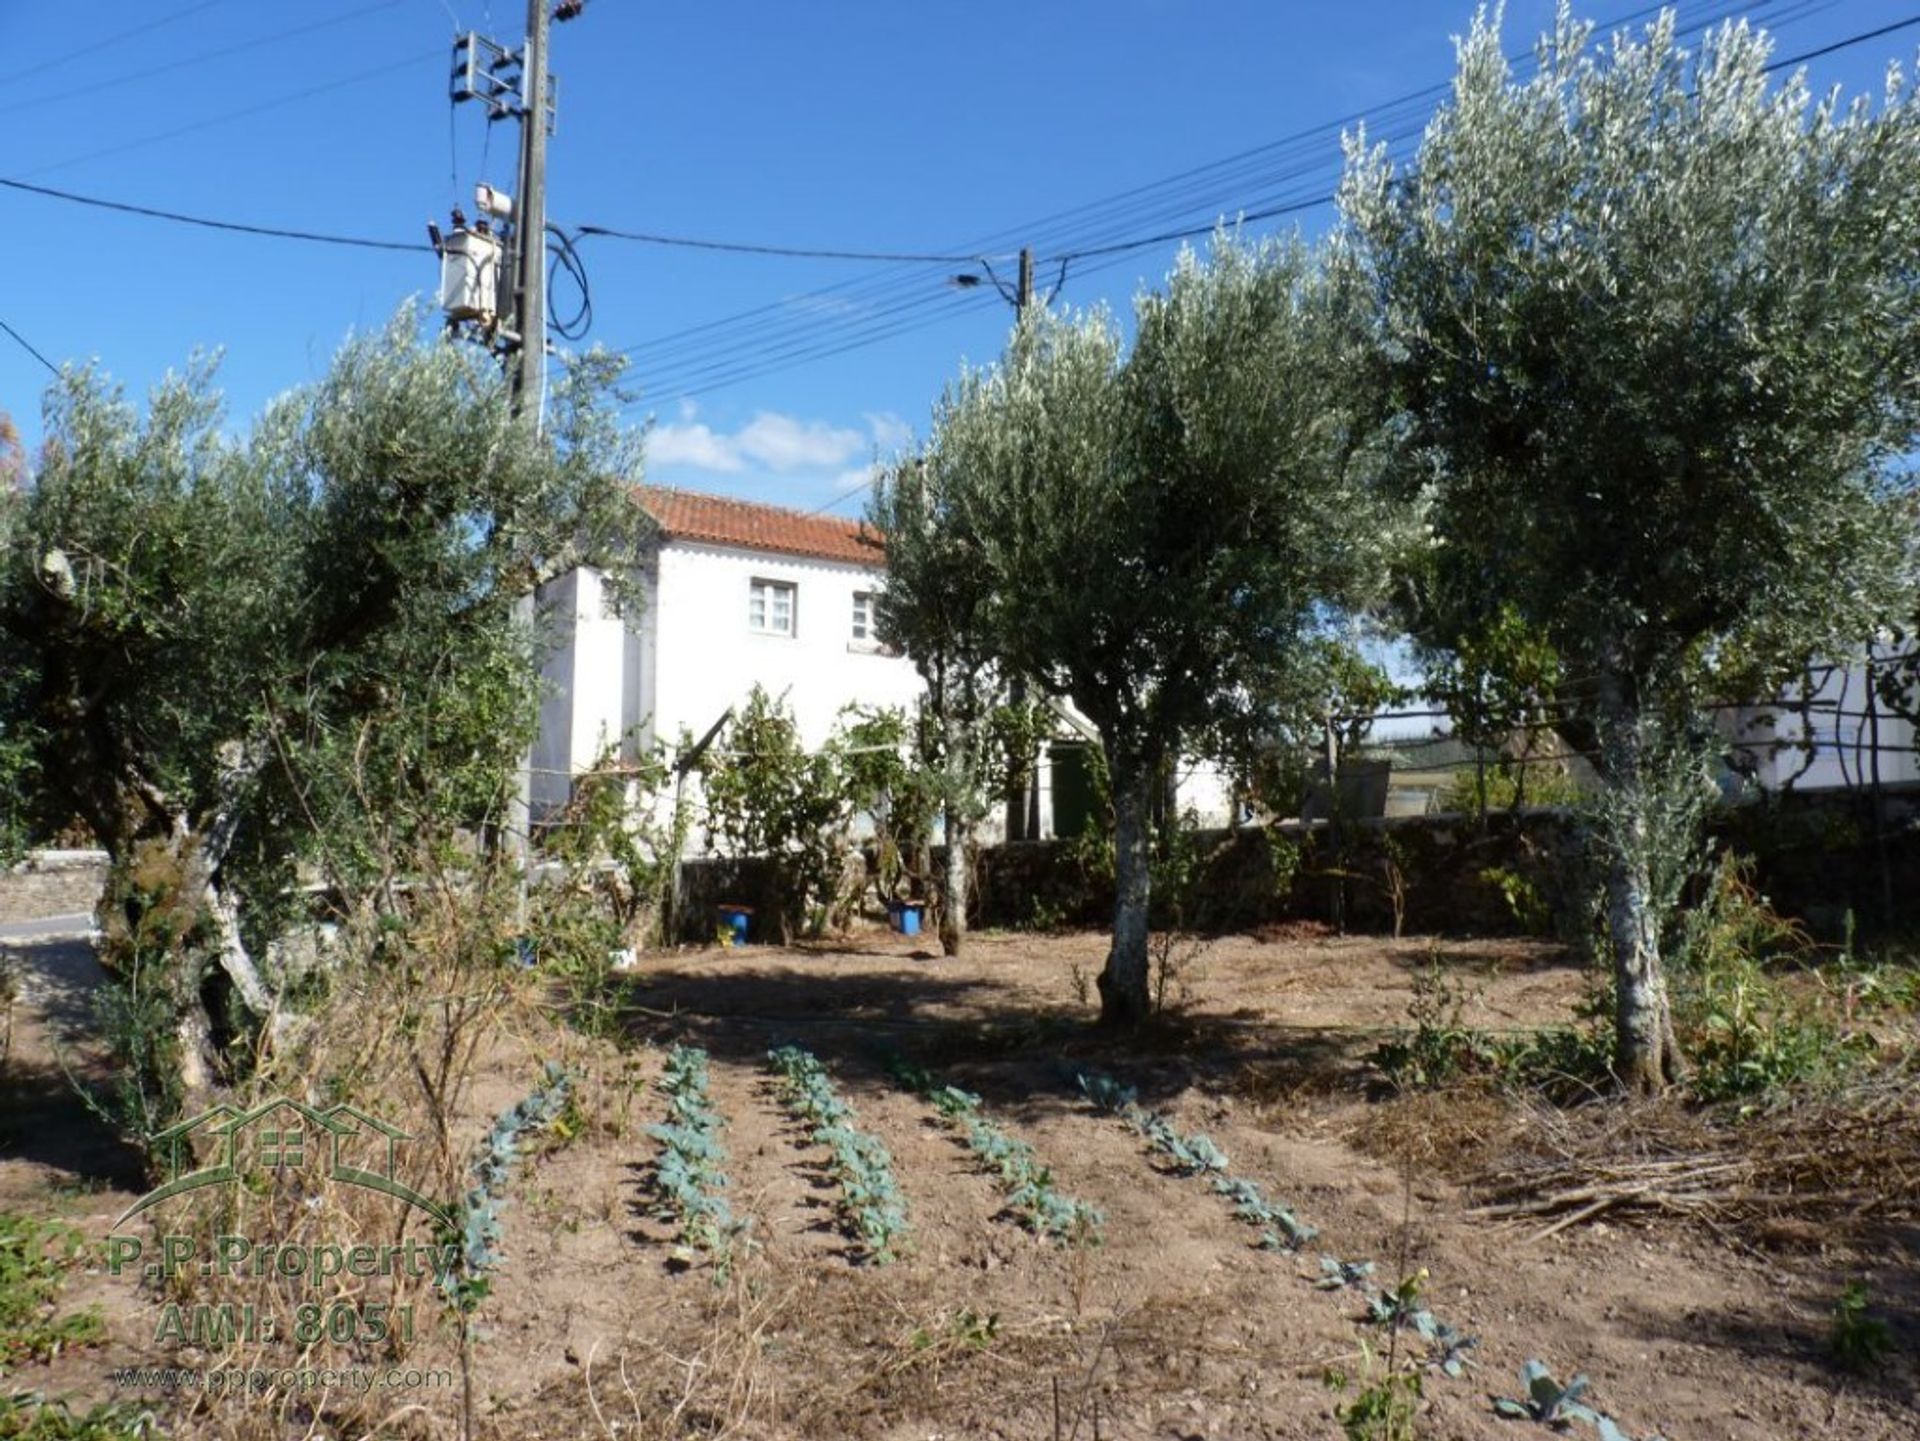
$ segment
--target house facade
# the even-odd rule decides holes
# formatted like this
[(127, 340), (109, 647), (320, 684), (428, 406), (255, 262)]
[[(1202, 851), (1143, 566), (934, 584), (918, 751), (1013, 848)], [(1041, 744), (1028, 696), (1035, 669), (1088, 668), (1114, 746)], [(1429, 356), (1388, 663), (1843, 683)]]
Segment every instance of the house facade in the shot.
[[(758, 685), (788, 706), (808, 749), (825, 744), (848, 705), (908, 708), (924, 691), (912, 662), (880, 645), (875, 632), (875, 598), (886, 583), (880, 538), (859, 522), (689, 491), (641, 485), (634, 496), (659, 527), (630, 577), (639, 601), (623, 616), (610, 601), (605, 576), (591, 569), (576, 570), (543, 589), (540, 610), (548, 644), (542, 672), (546, 692), (532, 760), (529, 809), (536, 825), (565, 809), (574, 780), (613, 748), (629, 761), (657, 741), (673, 744), (684, 733), (698, 740)], [(1094, 800), (1086, 778), (1084, 725), (1063, 724), (1060, 742), (1042, 749), (1030, 808), (1037, 837), (1075, 833), (1091, 820)], [(1208, 766), (1184, 771), (1179, 800), (1207, 825), (1226, 821), (1227, 790)], [(983, 828), (984, 841), (999, 837), (999, 815)]]
[(658, 739), (671, 744), (685, 731), (698, 739), (757, 685), (787, 704), (809, 749), (825, 744), (845, 705), (907, 707), (922, 693), (920, 680), (910, 661), (883, 648), (875, 637), (873, 601), (885, 579), (878, 537), (857, 522), (680, 490), (638, 486), (635, 498), (659, 526), (657, 537), (635, 567), (639, 605), (623, 618), (609, 602), (604, 576), (589, 569), (576, 570), (549, 587), (542, 600), (550, 647), (542, 670), (547, 692), (533, 758), (531, 809), (537, 823), (566, 805), (572, 780), (616, 744), (628, 759)]

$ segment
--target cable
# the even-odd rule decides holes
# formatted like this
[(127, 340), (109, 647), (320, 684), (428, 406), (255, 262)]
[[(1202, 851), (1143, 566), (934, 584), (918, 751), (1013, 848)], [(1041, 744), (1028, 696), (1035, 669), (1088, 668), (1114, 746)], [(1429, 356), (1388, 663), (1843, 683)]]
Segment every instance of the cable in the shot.
[(160, 64), (147, 66), (51, 95), (18, 100), (0, 106), (0, 114), (58, 104), (119, 86), (152, 78), (263, 47), (275, 42), (330, 27), (399, 5), (404, 0), (379, 0), (359, 9), (278, 31), (247, 41)]
[[(548, 305), (548, 328), (564, 340), (577, 340), (583, 337), (591, 327), (592, 317), (591, 293), (585, 268), (569, 236), (559, 227), (549, 224), (545, 232), (556, 243), (551, 247), (547, 287)], [(552, 302), (557, 274), (564, 269), (579, 290), (579, 303), (571, 318), (563, 322), (553, 312)]]
[(577, 234), (662, 246), (780, 257), (915, 264), (970, 265), (980, 263), (981, 256), (876, 252), (834, 249), (797, 248), (766, 244), (721, 241), (663, 234), (626, 231), (588, 224), (578, 227)]
[(425, 243), (390, 241), (260, 225), (210, 218), (85, 195), (0, 176), (0, 187), (91, 207), (221, 231), (350, 247), (391, 251), (414, 252), (431, 250)]
[(57, 377), (60, 373), (59, 368), (9, 324), (4, 319), (0, 319), (0, 328), (28, 353)]
[[(1212, 225), (1167, 232), (1107, 246), (1065, 253), (1060, 259), (1069, 261), (1122, 253), (1159, 244), (1208, 235), (1225, 223), (1224, 218)], [(1912, 17), (1811, 50), (1770, 62), (1764, 69), (1764, 73), (1770, 73), (1920, 24), (1920, 13)], [(1248, 212), (1237, 217), (1236, 225), (1296, 213), (1332, 203), (1338, 196), (1329, 193), (1310, 200)]]
[(268, 100), (125, 142), (88, 152), (26, 171), (29, 176), (43, 175), (90, 161), (157, 144), (338, 90), (411, 67), (445, 54), (443, 48), (437, 46), (432, 50), (385, 65), (358, 72), (323, 84), (277, 96)]
[(1768, 73), (1795, 64), (1822, 57), (1864, 42), (1920, 25), (1920, 13), (1903, 20), (1891, 23), (1878, 29), (1850, 37), (1826, 46), (1807, 51), (1780, 61), (1770, 63), (1766, 68)]
[[(948, 306), (914, 321), (872, 327), (843, 344), (823, 343), (829, 335), (846, 335), (849, 326), (862, 324), (873, 316), (827, 326), (775, 322), (758, 326), (770, 336), (752, 336), (738, 322), (788, 308), (789, 302), (781, 301), (628, 349), (633, 354), (686, 347), (672, 342), (704, 332), (716, 332), (704, 359), (642, 370), (636, 379), (644, 389), (693, 396), (943, 322), (953, 310)], [(1174, 239), (1192, 239), (1211, 233), (1222, 222), (1215, 220), (1139, 239), (1067, 252), (1067, 258), (1093, 254), (1105, 263), (1078, 268), (1082, 279), (1124, 261), (1126, 254)], [(1767, 71), (1776, 71), (1920, 23), (1920, 15), (1768, 63)], [(1243, 210), (1240, 223), (1306, 211), (1334, 200), (1332, 192), (1320, 191), (1301, 196), (1297, 190), (1282, 202)], [(1772, 34), (1834, 8), (1838, 0), (1802, 0), (1769, 17)], [(1740, 13), (1737, 4), (1682, 28), (1681, 34), (1704, 31)], [(880, 310), (880, 317), (907, 310), (930, 311), (934, 298), (926, 297)], [(813, 293), (814, 298), (849, 294), (845, 283)], [(1424, 131), (1424, 121), (1388, 139), (1409, 139)], [(733, 340), (722, 339), (729, 326), (740, 334)], [(798, 329), (809, 332), (800, 339), (792, 339)], [(1291, 173), (1298, 175), (1310, 167), (1300, 166)], [(1323, 126), (1301, 134), (1319, 133)]]
[[(636, 359), (636, 381), (651, 392), (700, 393), (944, 321), (960, 309), (926, 293), (924, 276), (898, 273), (869, 282), (843, 282), (623, 348)], [(1338, 158), (1317, 147), (1309, 160), (1308, 144), (1356, 117), (1344, 117), (1204, 166), (1048, 218), (1100, 215), (1102, 230), (1123, 214), (1143, 214), (1142, 195), (1159, 196), (1171, 187), (1184, 192), (1176, 206), (1190, 213), (1197, 203), (1213, 212), (1205, 222), (1115, 244), (1072, 244), (1090, 238), (1082, 226), (1064, 248), (1068, 255), (1096, 252), (1106, 264), (1075, 268), (1082, 279), (1123, 259), (1126, 254), (1171, 237), (1190, 238), (1212, 232), (1223, 207), (1199, 195), (1192, 176), (1255, 182), (1262, 191), (1239, 201), (1245, 221), (1301, 212), (1332, 198), (1319, 186), (1303, 195), (1295, 180), (1338, 166)], [(1387, 122), (1405, 119), (1390, 141), (1412, 140), (1425, 129), (1426, 117), (1407, 108), (1444, 93), (1448, 86), (1438, 84), (1384, 105)], [(871, 299), (880, 305), (829, 324), (792, 316), (796, 298), (850, 310)], [(1779, 23), (1784, 26), (1831, 7), (1836, 0), (1786, 6)], [(1689, 29), (1711, 25), (1738, 12), (1738, 4), (1715, 5)], [(1026, 239), (1039, 242), (1045, 264), (1062, 258), (1028, 227)], [(1270, 160), (1282, 155), (1301, 157), (1276, 174)], [(982, 246), (1005, 243), (1014, 232), (983, 238)], [(1655, 12), (1647, 6), (1622, 17), (1616, 24)], [(1251, 156), (1266, 167), (1256, 176), (1246, 163)], [(1162, 215), (1176, 211), (1175, 206), (1156, 206)]]
[(26, 72), (28, 76), (56, 68), (73, 60), (98, 52), (122, 41), (157, 29), (219, 4), (223, 0), (199, 0), (199, 3), (189, 5), (182, 9), (119, 32), (43, 62)]

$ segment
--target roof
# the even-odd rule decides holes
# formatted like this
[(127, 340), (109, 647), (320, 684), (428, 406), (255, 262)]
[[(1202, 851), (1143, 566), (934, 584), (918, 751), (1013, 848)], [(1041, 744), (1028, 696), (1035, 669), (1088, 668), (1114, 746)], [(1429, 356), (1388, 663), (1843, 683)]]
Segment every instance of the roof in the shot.
[(669, 539), (707, 543), (780, 554), (798, 555), (875, 568), (885, 564), (881, 538), (863, 523), (704, 493), (644, 485), (635, 487), (635, 497)]

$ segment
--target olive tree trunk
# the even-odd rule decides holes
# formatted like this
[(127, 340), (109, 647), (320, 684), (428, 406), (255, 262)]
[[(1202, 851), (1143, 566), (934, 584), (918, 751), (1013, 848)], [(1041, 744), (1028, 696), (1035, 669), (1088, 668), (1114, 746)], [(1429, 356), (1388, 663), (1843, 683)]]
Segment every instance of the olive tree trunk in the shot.
[(967, 910), (969, 898), (969, 862), (973, 833), (972, 820), (958, 808), (948, 808), (944, 814), (946, 844), (942, 878), (939, 934), (943, 953), (951, 958), (961, 955), (967, 930)]
[(1150, 794), (1153, 769), (1114, 762), (1112, 769), (1113, 802), (1115, 815), (1114, 861), (1115, 903), (1111, 947), (1105, 967), (1097, 981), (1102, 1003), (1101, 1022), (1111, 1025), (1134, 1025), (1145, 1021), (1150, 1013), (1149, 976), (1149, 913), (1151, 894), (1150, 833)]
[(1675, 1037), (1660, 948), (1660, 921), (1645, 860), (1629, 854), (1615, 854), (1608, 863), (1606, 877), (1606, 915), (1616, 992), (1614, 1069), (1623, 1087), (1639, 1093), (1654, 1093), (1683, 1078), (1684, 1063)]
[(1672, 868), (1690, 844), (1691, 808), (1666, 792), (1674, 780), (1650, 736), (1648, 723), (1625, 699), (1621, 683), (1603, 680), (1601, 749), (1603, 780), (1611, 793), (1603, 808), (1604, 900), (1607, 939), (1615, 986), (1615, 1073), (1623, 1088), (1643, 1095), (1657, 1092), (1685, 1077), (1685, 1064), (1675, 1035), (1661, 949), (1664, 914), (1677, 892), (1656, 873), (1656, 867)]

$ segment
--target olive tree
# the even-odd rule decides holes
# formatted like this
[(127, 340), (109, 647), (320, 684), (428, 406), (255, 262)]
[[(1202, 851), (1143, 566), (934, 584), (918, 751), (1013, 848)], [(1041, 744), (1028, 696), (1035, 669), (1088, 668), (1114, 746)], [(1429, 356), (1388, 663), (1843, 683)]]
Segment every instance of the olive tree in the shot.
[(952, 453), (931, 446), (925, 455), (906, 460), (881, 478), (867, 516), (885, 543), (888, 583), (876, 602), (879, 636), (911, 658), (925, 685), (916, 737), (916, 753), (941, 811), (945, 845), (939, 892), (939, 934), (945, 955), (960, 955), (966, 932), (971, 855), (976, 832), (1010, 773), (1022, 769), (1038, 737), (1030, 707), (1013, 705), (988, 629), (990, 575), (964, 514), (955, 508), (957, 478), (949, 473)]
[(538, 711), (532, 637), (514, 609), (546, 577), (630, 545), (636, 519), (623, 474), (636, 462), (598, 402), (613, 372), (592, 358), (561, 384), (547, 438), (514, 418), (500, 376), (483, 357), (422, 338), (410, 311), (384, 331), (349, 342), (320, 383), (280, 398), (244, 433), (225, 426), (206, 363), (164, 381), (143, 413), (91, 368), (64, 371), (46, 399), (46, 441), (28, 482), (4, 496), (0, 532), (0, 738), (24, 753), (6, 813), (38, 835), (78, 817), (110, 855), (102, 954), (138, 1003), (144, 1110), (158, 1124), (232, 1074), (283, 1010), (261, 963), (265, 948), (303, 916), (298, 881), (316, 880), (346, 908), (396, 906), (395, 858), (497, 819)]
[(1913, 445), (1920, 407), (1915, 256), (1920, 253), (1920, 115), (1897, 69), (1878, 105), (1811, 96), (1801, 76), (1769, 80), (1770, 41), (1742, 24), (1719, 28), (1691, 55), (1676, 44), (1671, 14), (1598, 54), (1564, 8), (1532, 79), (1516, 79), (1484, 14), (1461, 45), (1455, 87), (1404, 174), (1356, 141), (1342, 195), (1347, 241), (1371, 291), (1376, 358), (1401, 420), (1407, 473), (1424, 488), (1432, 543), (1411, 584), (1411, 626), (1426, 643), (1455, 648), (1505, 622), (1543, 638), (1556, 655), (1553, 703), (1566, 739), (1592, 755), (1604, 786), (1593, 833), (1604, 878), (1607, 946), (1617, 987), (1617, 1075), (1633, 1089), (1654, 1089), (1680, 1073), (1661, 960), (1662, 910), (1679, 892), (1662, 874), (1693, 841), (1707, 705), (1757, 695), (1814, 651), (1857, 644), (1871, 629), (1896, 576), (1901, 541), (1884, 508), (1894, 459)]
[(1149, 814), (1153, 781), (1176, 754), (1297, 694), (1302, 645), (1333, 607), (1360, 593), (1391, 530), (1364, 472), (1343, 362), (1344, 329), (1336, 285), (1297, 242), (1250, 246), (1222, 237), (1207, 263), (1186, 253), (1162, 290), (1139, 298), (1131, 348), (1109, 316), (1028, 313), (996, 366), (962, 374), (940, 401), (920, 472), (939, 497), (925, 523), (930, 539), (981, 596), (966, 624), (968, 643), (1071, 703), (1099, 732), (1111, 778), (1115, 819), (1116, 898), (1111, 949), (1099, 982), (1104, 1020), (1135, 1023), (1148, 1015)]

